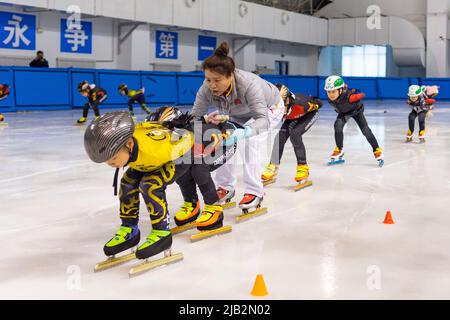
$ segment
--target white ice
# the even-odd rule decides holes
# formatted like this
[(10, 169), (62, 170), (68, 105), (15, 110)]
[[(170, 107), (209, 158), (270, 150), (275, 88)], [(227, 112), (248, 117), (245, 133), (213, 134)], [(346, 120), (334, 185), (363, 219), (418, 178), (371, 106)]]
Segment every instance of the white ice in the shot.
[[(295, 158), (291, 144), (287, 143), (277, 184), (266, 187), (265, 205), (270, 210), (266, 215), (236, 225), (233, 221), (240, 209), (226, 211), (225, 222), (233, 226), (232, 233), (194, 243), (189, 242), (192, 231), (174, 237), (173, 251), (185, 254), (182, 262), (159, 268), (130, 279), (127, 272), (135, 261), (98, 273), (93, 272), (94, 265), (105, 258), (102, 251), (103, 244), (111, 238), (120, 224), (118, 216), (118, 199), (113, 196), (112, 184), (113, 170), (105, 165), (92, 164), (85, 154), (83, 146), (83, 127), (72, 126), (81, 111), (34, 112), (5, 114), (9, 126), (0, 125), (0, 236), (2, 244), (0, 270), (0, 299), (254, 299), (250, 294), (256, 274), (263, 273), (271, 299), (450, 299), (450, 166), (450, 103), (439, 102), (432, 116), (427, 118), (427, 143), (417, 144), (417, 129), (414, 143), (404, 144), (409, 108), (401, 101), (367, 101), (365, 111), (369, 124), (385, 152), (385, 167), (378, 168), (369, 145), (353, 121), (349, 122), (345, 130), (346, 164), (332, 167), (325, 165), (334, 146), (333, 123), (336, 115), (327, 104), (322, 108), (319, 120), (304, 137), (310, 167), (313, 186), (295, 193), (291, 189), (295, 172)], [(182, 201), (177, 184), (168, 187), (169, 210), (173, 213), (177, 211)], [(149, 218), (141, 202), (141, 230), (145, 238), (150, 228)], [(395, 225), (382, 224), (387, 209), (391, 211)], [(238, 200), (242, 195), (243, 185), (241, 181), (237, 187)]]

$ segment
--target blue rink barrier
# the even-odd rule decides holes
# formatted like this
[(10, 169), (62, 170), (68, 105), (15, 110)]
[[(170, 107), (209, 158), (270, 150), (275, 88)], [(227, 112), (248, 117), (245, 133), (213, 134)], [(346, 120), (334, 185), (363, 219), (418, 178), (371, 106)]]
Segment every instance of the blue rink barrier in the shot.
[(410, 84), (410, 80), (407, 78), (377, 78), (377, 97), (380, 99), (407, 99), (406, 95), (408, 91), (408, 88)]
[[(162, 72), (73, 68), (41, 68), (19, 67), (0, 67), (0, 83), (9, 84), (11, 93), (5, 100), (0, 101), (0, 112), (28, 110), (53, 110), (79, 108), (86, 104), (86, 99), (79, 94), (77, 88), (78, 83), (85, 80), (98, 85), (107, 91), (108, 97), (103, 105), (109, 108), (126, 108), (128, 98), (119, 94), (117, 88), (119, 84), (124, 83), (131, 89), (139, 89), (144, 87), (146, 100), (149, 106), (172, 105), (190, 105), (194, 103), (197, 92), (204, 80), (203, 72)], [(406, 99), (408, 86), (412, 84), (425, 85), (440, 85), (440, 93), (437, 99), (441, 100), (450, 99), (450, 78), (390, 78), (368, 77), (343, 77), (349, 87), (358, 89), (366, 94), (366, 99)], [(327, 98), (324, 88), (325, 76), (305, 76), (261, 75), (261, 77), (272, 83), (282, 83), (288, 86), (291, 91), (319, 97), (323, 99)]]
[(450, 78), (425, 78), (421, 79), (421, 85), (436, 85), (440, 87), (439, 90), (439, 94), (436, 98), (437, 100), (442, 99), (450, 99)]

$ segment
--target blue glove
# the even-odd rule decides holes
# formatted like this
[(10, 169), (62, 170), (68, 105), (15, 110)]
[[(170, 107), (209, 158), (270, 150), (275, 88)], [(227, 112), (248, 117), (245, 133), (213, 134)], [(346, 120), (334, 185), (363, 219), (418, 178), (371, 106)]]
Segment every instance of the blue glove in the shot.
[(248, 126), (243, 127), (245, 128), (239, 128), (235, 129), (232, 135), (221, 143), (225, 146), (229, 146), (233, 145), (240, 140), (244, 139), (251, 136), (252, 132), (252, 128)]

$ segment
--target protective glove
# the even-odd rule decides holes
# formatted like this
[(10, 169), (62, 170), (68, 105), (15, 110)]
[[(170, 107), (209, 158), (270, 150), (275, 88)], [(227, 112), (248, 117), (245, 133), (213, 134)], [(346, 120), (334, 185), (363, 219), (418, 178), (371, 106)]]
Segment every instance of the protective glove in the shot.
[(251, 136), (252, 132), (252, 128), (248, 126), (243, 127), (245, 128), (236, 128), (229, 138), (223, 141), (222, 144), (225, 146), (229, 146), (233, 145), (237, 142), (241, 140)]

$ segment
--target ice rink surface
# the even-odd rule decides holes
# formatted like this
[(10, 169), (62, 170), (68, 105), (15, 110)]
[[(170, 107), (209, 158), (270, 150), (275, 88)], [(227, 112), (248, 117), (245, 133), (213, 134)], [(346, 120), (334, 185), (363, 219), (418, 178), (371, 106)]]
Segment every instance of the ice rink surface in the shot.
[[(295, 193), (292, 189), (296, 167), (292, 144), (288, 142), (282, 162), (277, 183), (266, 187), (265, 205), (270, 211), (261, 217), (237, 224), (233, 221), (240, 212), (237, 208), (225, 211), (225, 222), (233, 226), (232, 233), (194, 243), (190, 242), (191, 231), (174, 236), (173, 252), (183, 252), (185, 259), (181, 262), (159, 268), (130, 279), (127, 270), (137, 262), (132, 262), (98, 273), (93, 272), (94, 265), (105, 258), (102, 249), (120, 225), (118, 199), (113, 196), (112, 182), (114, 170), (106, 166), (91, 163), (85, 154), (83, 144), (83, 128), (72, 125), (81, 114), (81, 110), (5, 114), (8, 126), (0, 125), (0, 236), (2, 243), (0, 270), (0, 299), (253, 299), (250, 294), (256, 274), (263, 273), (269, 293), (267, 299), (450, 299), (450, 103), (438, 102), (432, 116), (427, 118), (427, 143), (417, 144), (418, 123), (413, 143), (404, 143), (409, 109), (403, 101), (366, 101), (366, 117), (384, 152), (385, 166), (378, 168), (369, 145), (352, 119), (345, 128), (346, 164), (332, 167), (326, 165), (334, 146), (333, 125), (336, 114), (327, 104), (321, 109), (319, 121), (304, 135), (313, 186)], [(173, 215), (183, 202), (177, 184), (168, 187), (169, 210)], [(141, 200), (141, 216), (140, 227), (144, 239), (150, 228), (149, 217)], [(242, 170), (238, 170), (237, 201), (243, 196)], [(387, 210), (391, 210), (395, 225), (382, 224)], [(266, 143), (260, 151), (265, 163), (269, 160)]]

